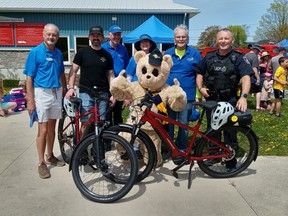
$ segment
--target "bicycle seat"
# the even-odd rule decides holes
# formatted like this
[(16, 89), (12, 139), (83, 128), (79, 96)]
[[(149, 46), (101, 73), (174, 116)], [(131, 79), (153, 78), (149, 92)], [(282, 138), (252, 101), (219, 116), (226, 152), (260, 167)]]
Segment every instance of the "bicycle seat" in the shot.
[(82, 103), (82, 99), (81, 99), (77, 97), (70, 97), (70, 99), (68, 99), (72, 102), (70, 103), (74, 103), (78, 108)]
[(216, 107), (217, 107), (218, 102), (216, 101), (206, 101), (204, 102), (193, 102), (192, 105), (200, 106), (205, 108), (209, 110), (211, 110)]

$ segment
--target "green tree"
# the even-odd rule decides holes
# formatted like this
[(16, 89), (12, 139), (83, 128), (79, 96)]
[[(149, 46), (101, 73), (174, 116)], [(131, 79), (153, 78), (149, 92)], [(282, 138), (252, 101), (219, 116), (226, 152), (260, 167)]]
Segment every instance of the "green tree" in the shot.
[[(206, 28), (204, 32), (202, 32), (198, 41), (197, 46), (197, 47), (201, 48), (209, 46), (207, 47), (210, 47), (216, 45), (216, 38), (217, 34), (221, 28), (220, 26), (210, 26)], [(234, 38), (234, 46), (242, 48), (242, 47), (246, 47), (245, 41), (247, 40), (246, 27), (247, 26), (240, 26), (234, 25), (236, 26), (231, 25), (226, 28), (228, 28), (233, 32)]]
[(267, 13), (262, 16), (256, 31), (256, 35), (253, 40), (264, 40), (277, 43), (278, 42), (284, 39), (288, 38), (288, 0), (276, 0), (272, 3), (271, 3), (270, 7), (267, 11)]
[(202, 32), (199, 38), (197, 45), (199, 48), (208, 47), (212, 46), (215, 42), (216, 36), (218, 31), (220, 30), (220, 26), (210, 26), (206, 28), (204, 32)]
[(246, 47), (246, 43), (245, 42), (247, 39), (247, 35), (246, 31), (247, 27), (244, 25), (245, 26), (235, 25), (231, 25), (226, 28), (230, 29), (233, 33), (234, 37), (234, 47), (240, 48), (244, 48)]

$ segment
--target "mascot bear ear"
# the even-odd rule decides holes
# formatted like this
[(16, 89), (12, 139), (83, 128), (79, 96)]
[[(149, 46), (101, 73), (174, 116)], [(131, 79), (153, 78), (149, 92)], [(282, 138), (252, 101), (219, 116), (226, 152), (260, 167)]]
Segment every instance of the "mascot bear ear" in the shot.
[(140, 59), (146, 56), (146, 53), (143, 51), (139, 51), (135, 53), (134, 58), (134, 59), (136, 63), (137, 64)]

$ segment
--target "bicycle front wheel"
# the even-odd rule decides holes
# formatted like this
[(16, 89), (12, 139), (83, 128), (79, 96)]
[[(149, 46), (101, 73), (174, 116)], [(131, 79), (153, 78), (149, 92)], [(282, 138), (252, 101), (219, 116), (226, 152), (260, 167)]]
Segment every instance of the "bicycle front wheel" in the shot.
[[(100, 164), (96, 165), (97, 157), (96, 159), (95, 142), (96, 137), (93, 134), (86, 137), (79, 143), (73, 154), (71, 167), (73, 179), (80, 192), (87, 198), (93, 201), (103, 203), (108, 203), (113, 202), (125, 196), (131, 189), (136, 181), (137, 175), (137, 168), (138, 168), (136, 156), (132, 148), (125, 139), (115, 134), (108, 133), (104, 132), (101, 136), (101, 148), (104, 152), (100, 160)], [(108, 149), (104, 147), (104, 143), (108, 142), (112, 147)], [(125, 153), (125, 159), (122, 158)]]
[(62, 119), (59, 119), (58, 124), (58, 138), (60, 149), (61, 155), (63, 159), (66, 163), (69, 163), (71, 159), (72, 153), (75, 147), (76, 139), (76, 128), (74, 123), (72, 123), (72, 118), (68, 116), (66, 112), (64, 110), (63, 112)]
[[(219, 178), (227, 178), (232, 177), (244, 171), (251, 163), (257, 156), (258, 145), (255, 137), (251, 131), (249, 127), (232, 126), (230, 127), (223, 127), (216, 131), (212, 131), (205, 135), (209, 137), (212, 137), (218, 140), (217, 143), (226, 147), (229, 147), (231, 151), (231, 155), (228, 157), (209, 159), (197, 162), (201, 170), (207, 174), (212, 177)], [(220, 147), (213, 144), (206, 139), (202, 138), (196, 150), (196, 156), (201, 157), (224, 154), (224, 150)]]
[(146, 178), (151, 172), (155, 164), (156, 160), (156, 149), (153, 142), (150, 138), (144, 131), (140, 130), (138, 131), (136, 136), (134, 140), (134, 142), (132, 138), (133, 130), (133, 126), (129, 125), (121, 124), (120, 125), (112, 126), (107, 130), (115, 132), (126, 139), (134, 149), (134, 152), (135, 150), (138, 161), (138, 171), (137, 182), (139, 182)]

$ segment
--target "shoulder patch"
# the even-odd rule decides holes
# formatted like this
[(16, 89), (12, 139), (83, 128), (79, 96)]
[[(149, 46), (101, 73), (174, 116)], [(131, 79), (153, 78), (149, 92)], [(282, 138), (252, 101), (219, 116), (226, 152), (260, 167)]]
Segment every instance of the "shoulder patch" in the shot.
[(243, 56), (243, 60), (248, 64), (250, 65), (250, 63), (248, 59), (247, 60), (246, 56)]

